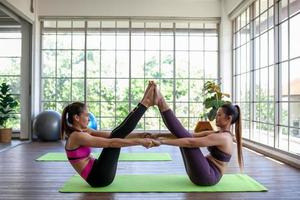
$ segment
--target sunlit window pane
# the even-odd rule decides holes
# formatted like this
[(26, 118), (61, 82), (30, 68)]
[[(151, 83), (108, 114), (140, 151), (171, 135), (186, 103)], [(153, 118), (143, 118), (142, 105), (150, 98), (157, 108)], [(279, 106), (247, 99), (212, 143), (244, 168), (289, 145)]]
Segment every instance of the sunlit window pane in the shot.
[(60, 101), (70, 101), (71, 97), (71, 81), (72, 80), (63, 78), (61, 79), (57, 79), (57, 100)]
[(117, 78), (128, 78), (129, 76), (129, 51), (118, 51), (116, 55), (116, 64)]
[(288, 22), (285, 22), (279, 26), (280, 36), (279, 35), (280, 39), (279, 50), (280, 61), (283, 61), (288, 59)]
[(203, 78), (204, 76), (204, 57), (204, 53), (202, 52), (191, 52), (190, 55), (190, 77), (193, 78)]
[(83, 101), (84, 99), (84, 79), (72, 79), (72, 101)]
[(56, 68), (56, 52), (54, 51), (43, 51), (42, 54), (42, 76), (45, 77), (54, 77), (57, 75), (55, 74)]
[(101, 76), (104, 77), (108, 77), (110, 78), (115, 77), (115, 51), (102, 51), (101, 56)]
[(174, 73), (174, 59), (173, 52), (171, 51), (164, 51), (166, 52), (161, 52), (161, 64), (160, 62), (161, 68), (161, 76), (167, 78), (172, 78)]
[(57, 76), (60, 77), (70, 77), (71, 75), (71, 51), (57, 51)]
[(132, 71), (131, 69), (131, 74), (133, 78), (140, 78), (144, 77), (144, 52), (140, 51), (132, 51), (131, 54), (131, 65)]
[[(73, 101), (86, 101), (89, 107), (89, 111), (95, 115), (100, 129), (113, 129), (140, 102), (149, 80), (155, 80), (170, 106), (179, 114), (184, 126), (189, 130), (193, 129), (198, 118), (203, 111), (203, 94), (202, 87), (206, 79), (218, 80), (218, 50), (219, 52), (217, 23), (175, 21), (171, 22), (160, 21), (126, 20), (99, 20), (95, 19), (87, 20), (79, 19), (69, 20), (59, 19), (42, 23), (42, 48), (41, 52), (42, 96), (41, 100), (42, 108), (60, 111), (69, 103)], [(154, 109), (149, 109), (142, 120), (138, 123), (136, 130), (142, 130), (146, 128), (150, 130), (166, 129), (159, 116), (159, 112)], [(243, 15), (243, 25), (249, 27), (249, 13)], [(246, 35), (244, 42), (249, 40)], [(11, 67), (7, 63), (6, 68)]]
[(101, 90), (100, 89), (100, 80), (98, 79), (87, 79), (87, 101), (100, 101)]
[(281, 2), (280, 0), (278, 4), (279, 6), (279, 20), (282, 21), (287, 18), (288, 14), (288, 0), (281, 0)]
[(115, 34), (113, 32), (109, 33), (109, 32), (107, 33), (102, 33), (101, 38), (101, 49), (106, 50), (112, 50), (116, 48), (115, 44), (116, 42), (115, 38)]
[(188, 78), (188, 69), (189, 65), (188, 60), (188, 52), (177, 52), (176, 55), (176, 78)]
[(86, 61), (87, 77), (99, 77), (100, 73), (100, 52), (98, 51), (86, 51), (86, 56), (87, 60)]
[(0, 38), (0, 48), (1, 56), (6, 57), (10, 56), (11, 57), (20, 57), (21, 55), (21, 39), (12, 39)]
[(205, 52), (205, 76), (209, 78), (215, 78), (215, 79), (217, 78), (218, 66), (218, 53), (216, 52)]
[[(243, 112), (243, 117), (248, 120), (243, 121), (243, 125), (244, 137), (257, 142), (276, 148), (293, 153), (299, 153), (299, 119), (298, 115), (300, 102), (298, 88), (300, 88), (300, 75), (299, 46), (297, 41), (300, 34), (298, 29), (299, 23), (300, 10), (299, 1), (291, 0), (282, 0), (278, 1), (268, 0), (256, 0), (239, 16), (234, 19), (233, 42), (233, 78), (234, 98), (237, 104), (240, 104)], [(249, 46), (244, 48), (243, 43), (248, 41), (243, 34), (244, 32), (243, 26), (247, 27), (247, 22), (252, 30), (248, 30), (253, 35), (249, 35)], [(248, 13), (253, 17), (247, 21)], [(244, 22), (244, 16), (246, 16), (246, 22)], [(278, 103), (276, 100), (278, 96)]]
[(289, 93), (289, 80), (288, 82), (289, 78), (288, 67), (288, 62), (285, 62), (280, 65), (280, 82), (280, 84), (281, 88), (279, 88), (281, 92), (281, 97), (282, 99), (286, 99), (288, 97)]
[(46, 34), (42, 36), (42, 48), (45, 49), (56, 49), (56, 35), (54, 34)]
[[(300, 31), (299, 27), (300, 21), (300, 14), (299, 14), (292, 18), (291, 17), (290, 24), (290, 32), (289, 30), (290, 38), (290, 44), (289, 42), (290, 48), (290, 58), (292, 58), (300, 56), (300, 38), (299, 40)], [(300, 6), (300, 3), (298, 3), (299, 4)]]
[(260, 42), (260, 49), (262, 50), (260, 56), (261, 60), (260, 58), (260, 66), (263, 67), (267, 66), (268, 64), (268, 33), (263, 33), (265, 34), (261, 35)]
[(99, 34), (94, 34), (92, 35), (87, 35), (87, 49), (100, 49), (100, 34), (98, 35)]
[[(190, 50), (203, 50), (204, 48), (204, 37), (197, 35), (193, 35), (191, 36), (190, 37)], [(214, 48), (213, 50), (215, 50)]]
[(152, 79), (157, 77), (159, 73), (159, 52), (157, 51), (146, 51), (145, 54), (145, 78), (148, 79)]
[(300, 66), (300, 59), (296, 59), (291, 61), (290, 62), (290, 83), (289, 81), (290, 89), (290, 101), (300, 101)]
[(70, 49), (71, 47), (71, 34), (66, 32), (62, 32), (58, 34), (57, 35), (57, 49)]
[(85, 55), (84, 51), (72, 51), (72, 77), (84, 77), (84, 72), (85, 68), (84, 63), (84, 53)]
[(83, 50), (85, 46), (85, 36), (83, 34), (79, 33), (73, 33), (72, 38), (72, 48), (74, 49), (78, 49)]

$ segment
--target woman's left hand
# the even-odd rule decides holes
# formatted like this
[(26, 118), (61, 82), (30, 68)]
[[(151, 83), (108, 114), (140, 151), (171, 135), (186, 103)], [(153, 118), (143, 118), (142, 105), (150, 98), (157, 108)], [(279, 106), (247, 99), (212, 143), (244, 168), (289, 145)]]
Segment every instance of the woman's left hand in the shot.
[(151, 139), (152, 143), (151, 142), (151, 147), (157, 147), (161, 145), (161, 142), (159, 140), (155, 139)]

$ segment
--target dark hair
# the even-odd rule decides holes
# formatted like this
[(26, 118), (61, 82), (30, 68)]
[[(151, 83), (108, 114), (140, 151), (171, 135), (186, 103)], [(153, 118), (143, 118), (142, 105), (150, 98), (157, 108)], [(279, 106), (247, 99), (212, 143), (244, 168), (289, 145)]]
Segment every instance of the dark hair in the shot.
[(64, 108), (63, 113), (62, 111), (61, 129), (61, 139), (63, 139), (65, 138), (65, 134), (68, 138), (72, 132), (76, 131), (77, 130), (72, 127), (73, 123), (73, 118), (75, 115), (79, 115), (84, 112), (84, 111), (86, 108), (86, 104), (85, 104), (81, 102), (75, 102), (71, 104), (70, 104)]
[(241, 117), (241, 111), (239, 106), (238, 105), (228, 104), (223, 104), (225, 105), (221, 106), (222, 109), (225, 114), (229, 116), (232, 116), (232, 119), (231, 124), (235, 124), (235, 134), (237, 146), (238, 160), (239, 165), (240, 169), (243, 169), (243, 163), (242, 144), (242, 136)]

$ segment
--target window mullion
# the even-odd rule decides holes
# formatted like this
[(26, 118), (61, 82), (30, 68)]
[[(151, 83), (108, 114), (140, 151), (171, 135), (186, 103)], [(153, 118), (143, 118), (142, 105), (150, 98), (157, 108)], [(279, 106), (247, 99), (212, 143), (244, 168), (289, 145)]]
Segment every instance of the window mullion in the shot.
[(84, 39), (84, 102), (87, 103), (87, 22), (86, 20), (84, 21), (85, 25), (84, 32), (85, 30)]

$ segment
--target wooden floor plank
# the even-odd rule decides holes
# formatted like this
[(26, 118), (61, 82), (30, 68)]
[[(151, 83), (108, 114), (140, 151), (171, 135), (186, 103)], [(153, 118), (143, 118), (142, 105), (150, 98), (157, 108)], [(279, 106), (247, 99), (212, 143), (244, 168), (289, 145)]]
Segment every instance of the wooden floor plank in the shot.
[[(79, 199), (145, 199), (186, 199), (190, 200), (203, 199), (299, 199), (300, 195), (300, 170), (296, 169), (284, 164), (280, 164), (245, 149), (244, 150), (245, 167), (244, 172), (249, 175), (269, 189), (269, 192), (253, 192), (231, 193), (59, 193), (58, 190), (75, 172), (68, 162), (36, 162), (35, 159), (44, 154), (50, 152), (64, 151), (62, 142), (58, 142), (42, 143), (42, 141), (22, 144), (1, 152), (0, 155), (0, 199), (6, 200), (15, 199), (37, 199), (41, 200), (46, 199), (70, 199), (74, 200)], [(123, 148), (122, 152), (166, 152), (171, 154), (173, 160), (166, 162), (150, 162), (120, 162), (118, 166), (118, 174), (183, 174), (185, 171), (179, 149), (174, 147), (163, 146), (147, 150), (141, 147), (135, 147)], [(239, 173), (236, 156), (233, 156), (228, 168), (227, 173)], [(205, 148), (202, 152), (206, 153)]]

